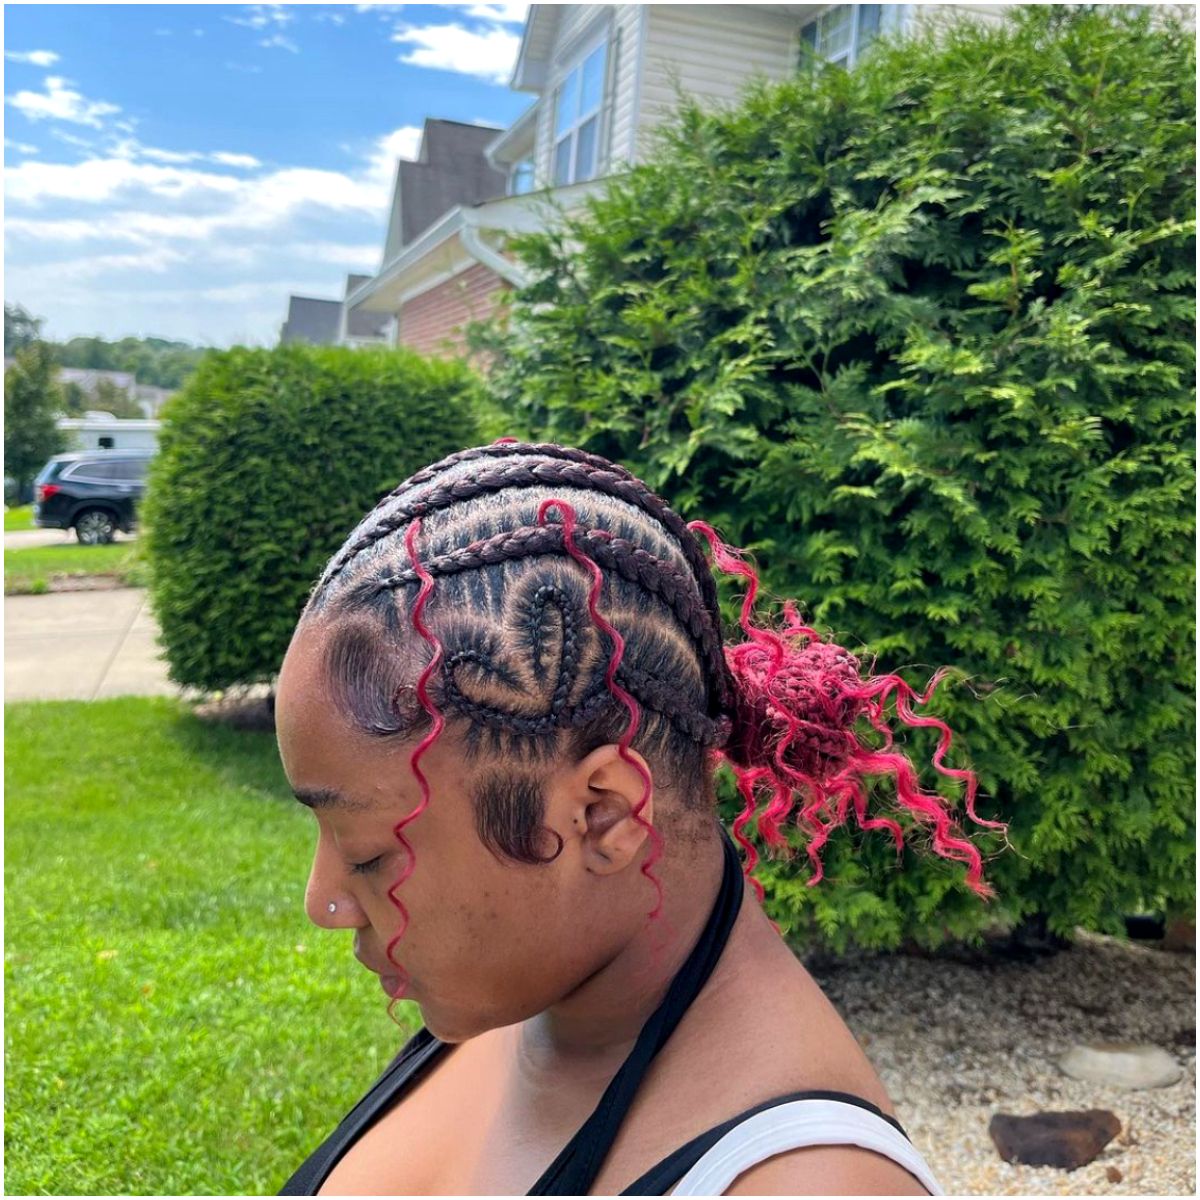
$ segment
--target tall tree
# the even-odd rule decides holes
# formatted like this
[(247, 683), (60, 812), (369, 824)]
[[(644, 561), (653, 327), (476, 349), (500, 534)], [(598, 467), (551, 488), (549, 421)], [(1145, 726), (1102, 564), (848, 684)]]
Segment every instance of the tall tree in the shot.
[(18, 350), (40, 339), (41, 319), (33, 317), (21, 305), (12, 305), (5, 303), (4, 308), (4, 342), (6, 355), (13, 355)]
[(5, 473), (16, 480), (21, 493), (26, 492), (29, 484), (48, 458), (64, 449), (65, 438), (54, 422), (63, 407), (63, 396), (55, 378), (56, 369), (47, 343), (36, 341), (17, 351), (15, 364), (5, 372), (4, 399), (4, 443)]

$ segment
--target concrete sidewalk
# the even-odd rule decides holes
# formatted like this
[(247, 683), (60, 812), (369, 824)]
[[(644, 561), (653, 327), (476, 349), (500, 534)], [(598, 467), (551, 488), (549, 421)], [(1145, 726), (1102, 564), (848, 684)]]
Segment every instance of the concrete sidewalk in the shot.
[[(57, 545), (79, 545), (74, 530), (46, 529), (4, 532), (4, 550), (12, 550)], [(136, 540), (136, 533), (128, 534), (117, 531), (114, 536), (114, 541), (124, 544), (131, 543)]]
[(116, 590), (5, 597), (4, 697), (6, 701), (41, 699), (94, 699), (120, 695), (177, 695), (181, 690), (167, 679), (166, 664), (158, 658), (157, 626), (149, 609), (145, 589), (124, 588)]

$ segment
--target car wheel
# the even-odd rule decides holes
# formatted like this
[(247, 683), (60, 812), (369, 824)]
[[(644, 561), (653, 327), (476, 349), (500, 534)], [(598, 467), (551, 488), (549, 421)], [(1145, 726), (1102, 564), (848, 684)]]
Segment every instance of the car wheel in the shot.
[(79, 544), (96, 545), (112, 543), (116, 527), (113, 517), (108, 512), (98, 509), (87, 510), (76, 518), (75, 528)]

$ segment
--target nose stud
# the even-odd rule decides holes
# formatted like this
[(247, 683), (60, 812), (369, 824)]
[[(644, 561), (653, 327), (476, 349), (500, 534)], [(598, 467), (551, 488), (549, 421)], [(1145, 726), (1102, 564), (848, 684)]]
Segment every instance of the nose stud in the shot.
[(328, 907), (328, 911), (331, 915), (336, 912), (337, 906), (335, 902), (329, 902)]

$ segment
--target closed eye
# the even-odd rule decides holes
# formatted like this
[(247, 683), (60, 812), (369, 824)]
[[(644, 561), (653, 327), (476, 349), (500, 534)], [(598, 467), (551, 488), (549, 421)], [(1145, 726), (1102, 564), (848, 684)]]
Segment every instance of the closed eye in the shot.
[(382, 862), (384, 855), (379, 855), (365, 862), (353, 864), (350, 867), (351, 873), (358, 874), (368, 874), (376, 870)]

